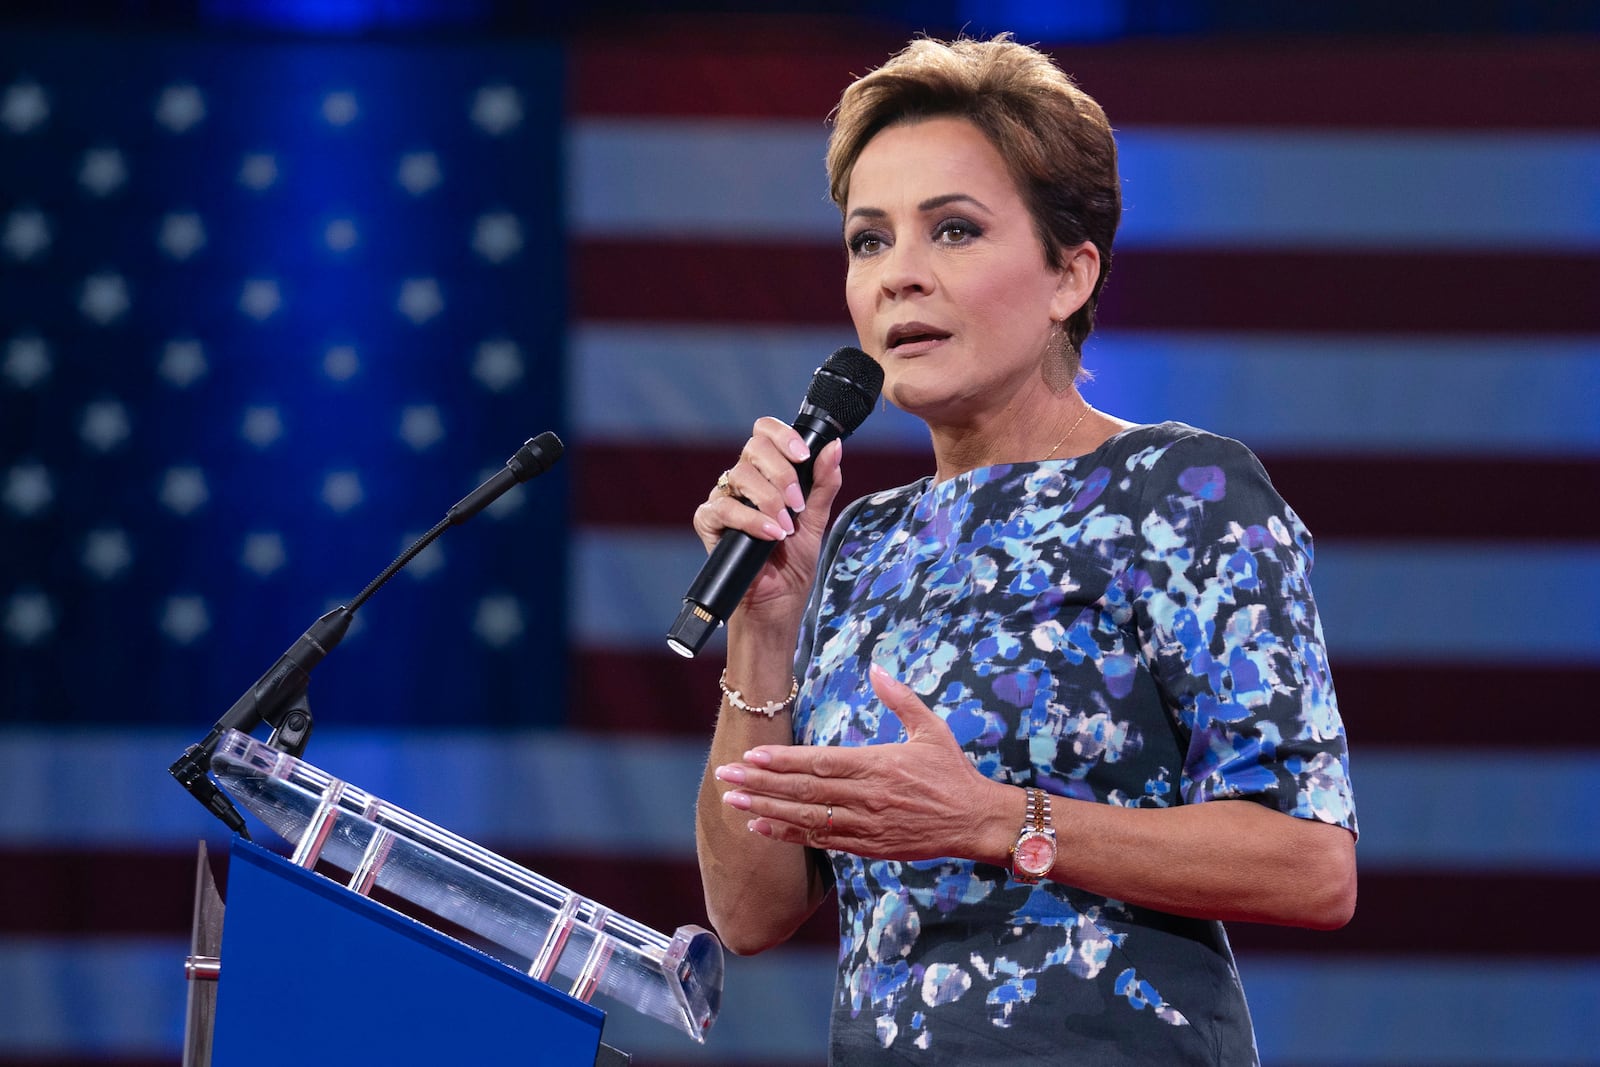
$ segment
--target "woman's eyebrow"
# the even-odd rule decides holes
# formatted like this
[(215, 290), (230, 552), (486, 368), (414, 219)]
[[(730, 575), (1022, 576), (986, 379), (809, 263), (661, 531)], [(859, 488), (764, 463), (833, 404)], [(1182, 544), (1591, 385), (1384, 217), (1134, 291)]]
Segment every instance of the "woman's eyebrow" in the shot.
[[(955, 202), (968, 202), (985, 211), (993, 211), (986, 204), (971, 195), (962, 193), (948, 193), (929, 198), (919, 203), (917, 207), (919, 212), (928, 212)], [(863, 206), (854, 209), (846, 216), (846, 221), (859, 217), (878, 219), (886, 217), (887, 213), (884, 209)]]

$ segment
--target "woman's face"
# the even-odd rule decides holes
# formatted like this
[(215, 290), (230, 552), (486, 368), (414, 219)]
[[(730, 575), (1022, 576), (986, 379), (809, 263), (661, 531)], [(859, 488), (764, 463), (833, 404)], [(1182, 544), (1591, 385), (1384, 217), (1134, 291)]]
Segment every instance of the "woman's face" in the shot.
[(1049, 268), (1032, 218), (999, 153), (980, 130), (965, 119), (941, 117), (885, 128), (864, 147), (851, 173), (843, 230), (848, 253), (847, 300), (861, 346), (885, 368), (885, 395), (898, 406), (930, 421), (960, 425), (1005, 407), (1061, 358), (1052, 348), (1055, 321), (1064, 321), (1089, 295), (1081, 286), (1082, 258), (1069, 253), (1062, 269)]

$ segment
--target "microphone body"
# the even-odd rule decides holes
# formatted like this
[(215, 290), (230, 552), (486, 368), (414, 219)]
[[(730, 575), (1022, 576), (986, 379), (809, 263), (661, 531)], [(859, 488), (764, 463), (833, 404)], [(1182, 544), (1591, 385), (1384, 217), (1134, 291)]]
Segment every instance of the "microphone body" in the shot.
[[(685, 594), (684, 603), (666, 638), (670, 649), (691, 659), (733, 612), (778, 543), (756, 538), (741, 531), (729, 530), (725, 532)], [(872, 358), (855, 348), (841, 348), (816, 372), (805, 402), (791, 425), (799, 432), (811, 457), (795, 465), (802, 494), (810, 494), (815, 456), (828, 442), (848, 437), (870, 413), (882, 386), (882, 370)]]

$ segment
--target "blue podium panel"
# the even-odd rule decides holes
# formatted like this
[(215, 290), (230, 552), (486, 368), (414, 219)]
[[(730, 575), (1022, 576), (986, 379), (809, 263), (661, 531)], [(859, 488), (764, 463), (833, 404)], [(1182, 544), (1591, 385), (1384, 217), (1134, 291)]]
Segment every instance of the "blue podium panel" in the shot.
[(605, 1014), (435, 931), (237, 837), (231, 847), (212, 1061), (215, 1067), (281, 1067), (285, 1065), (418, 1064), (504, 1062), (541, 1067), (593, 1067)]

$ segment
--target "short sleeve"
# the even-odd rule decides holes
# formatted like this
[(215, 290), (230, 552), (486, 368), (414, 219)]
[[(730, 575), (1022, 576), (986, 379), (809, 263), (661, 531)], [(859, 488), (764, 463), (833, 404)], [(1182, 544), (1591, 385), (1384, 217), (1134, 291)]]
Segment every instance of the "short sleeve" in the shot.
[(1133, 459), (1146, 468), (1137, 554), (1124, 576), (1142, 650), (1177, 727), (1188, 740), (1181, 780), (1182, 800), (1191, 803), (1230, 798), (1249, 799), (1296, 816), (1357, 829), (1346, 740), (1310, 582), (1314, 550), (1309, 531), (1274, 488), (1257, 458), (1237, 441), (1196, 432)]

